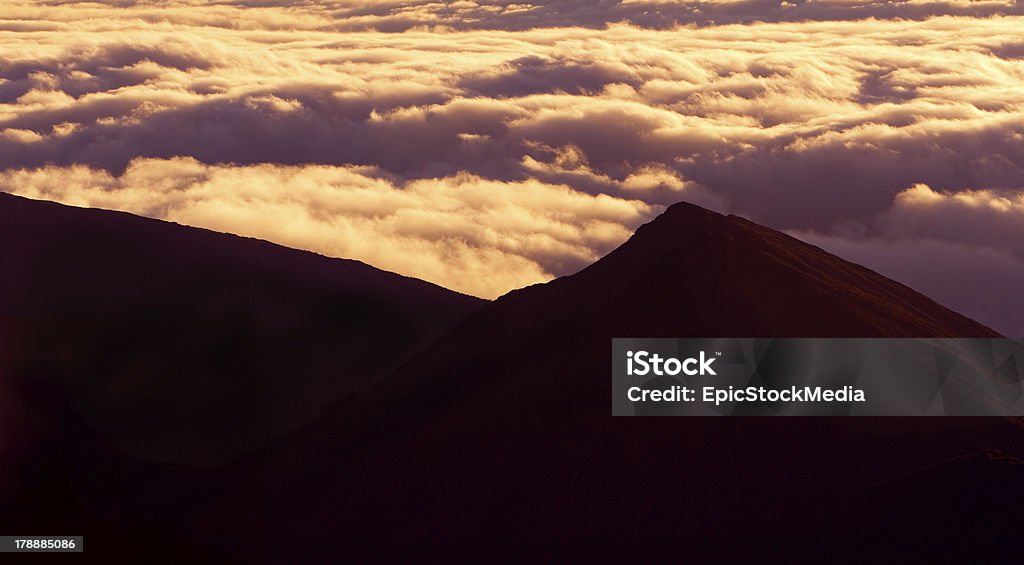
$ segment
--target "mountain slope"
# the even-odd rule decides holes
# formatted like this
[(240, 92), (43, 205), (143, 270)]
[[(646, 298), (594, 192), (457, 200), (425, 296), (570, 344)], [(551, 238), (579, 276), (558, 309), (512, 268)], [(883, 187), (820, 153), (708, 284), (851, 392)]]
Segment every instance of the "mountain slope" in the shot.
[(746, 535), (756, 543), (777, 543), (824, 519), (836, 519), (833, 510), (871, 484), (947, 459), (994, 447), (1020, 454), (1022, 434), (1016, 423), (1002, 419), (614, 419), (610, 417), (610, 344), (614, 337), (997, 337), (993, 330), (949, 310), (906, 287), (787, 236), (736, 217), (728, 217), (680, 203), (640, 230), (623, 246), (578, 274), (510, 293), (481, 310), (368, 393), (339, 404), (314, 423), (233, 467), (228, 496), (212, 504), (200, 526), (219, 535), (205, 542), (248, 560), (286, 561), (295, 554), (249, 540), (295, 536), (305, 543), (286, 550), (308, 557), (330, 552), (342, 531), (346, 543), (395, 548), (406, 542), (467, 550), (457, 541), (470, 539), (527, 554), (573, 542), (601, 553), (608, 544), (637, 549), (684, 546), (715, 551), (718, 557), (737, 551), (729, 536)]
[[(79, 209), (0, 193), (0, 385), (6, 390), (5, 401), (37, 415), (50, 409), (94, 432), (117, 453), (142, 460), (205, 465), (220, 464), (317, 416), (321, 405), (370, 385), (485, 302), (424, 282), (381, 271), (356, 261), (332, 259), (263, 242), (109, 211)], [(8, 445), (26, 444), (29, 427), (21, 424), (24, 434), (3, 438)]]

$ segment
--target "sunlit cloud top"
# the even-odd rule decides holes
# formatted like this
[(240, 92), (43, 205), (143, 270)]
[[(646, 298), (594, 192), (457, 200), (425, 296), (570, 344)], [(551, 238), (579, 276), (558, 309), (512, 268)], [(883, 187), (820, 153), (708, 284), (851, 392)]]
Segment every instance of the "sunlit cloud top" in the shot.
[[(620, 2), (306, 2), (300, 1), (14, 2), (0, 6), (0, 190), (77, 204), (113, 208), (258, 237), (372, 264), (485, 297), (575, 271), (602, 256), (672, 202), (685, 200), (782, 228), (890, 273), (896, 247), (927, 266), (901, 273), (902, 280), (1005, 331), (1024, 335), (1024, 320), (999, 307), (983, 311), (973, 297), (1015, 282), (1008, 273), (1024, 272), (1020, 198), (1024, 180), (1024, 8), (1011, 1)], [(944, 244), (978, 250), (974, 265), (948, 264), (940, 252)], [(915, 277), (914, 272), (941, 272), (946, 264), (947, 278)]]
[(404, 32), (410, 30), (497, 30), (520, 31), (530, 29), (580, 27), (594, 29), (617, 23), (652, 29), (765, 22), (825, 21), (871, 19), (924, 19), (939, 16), (984, 17), (998, 15), (1022, 15), (1024, 9), (1012, 0), (623, 0), (560, 0), (538, 1), (504, 0), (415, 1), (381, 0), (232, 0), (219, 1), (193, 0), (115, 0), (95, 2), (68, 0), (37, 1), (12, 0), (7, 10), (9, 19), (28, 21), (37, 26), (58, 25), (61, 21), (111, 18), (112, 9), (121, 9), (121, 17), (132, 17), (143, 23), (167, 22), (241, 29)]

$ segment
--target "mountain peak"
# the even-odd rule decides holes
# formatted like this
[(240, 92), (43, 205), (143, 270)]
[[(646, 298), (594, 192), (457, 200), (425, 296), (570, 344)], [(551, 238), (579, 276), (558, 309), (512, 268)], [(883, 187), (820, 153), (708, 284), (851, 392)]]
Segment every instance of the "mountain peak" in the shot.
[(722, 214), (686, 201), (680, 201), (667, 207), (665, 211), (645, 226), (672, 224), (680, 228), (688, 227), (692, 228), (698, 226), (702, 229), (710, 229), (721, 225), (736, 216)]
[[(598, 540), (630, 526), (636, 513), (671, 507), (663, 522), (677, 524), (681, 515), (673, 510), (696, 502), (704, 508), (722, 507), (707, 490), (678, 488), (686, 474), (706, 469), (699, 484), (718, 479), (733, 489), (738, 456), (759, 470), (762, 456), (770, 469), (834, 444), (846, 432), (831, 421), (805, 426), (782, 419), (740, 429), (734, 423), (702, 418), (618, 421), (609, 414), (613, 337), (995, 337), (994, 331), (943, 307), (904, 286), (775, 230), (688, 204), (678, 204), (638, 230), (631, 239), (593, 265), (573, 275), (514, 291), (487, 305), (371, 391), (333, 406), (322, 418), (251, 462), (258, 470), (251, 481), (235, 488), (227, 506), (244, 510), (212, 515), (204, 530), (220, 532), (234, 527), (241, 544), (257, 527), (273, 531), (285, 522), (297, 536), (323, 528), (316, 518), (342, 502), (357, 518), (343, 527), (373, 531), (374, 524), (422, 533), (424, 541), (442, 535), (477, 538), (521, 524), (558, 524), (549, 531), (560, 540), (566, 523)], [(296, 485), (284, 495), (290, 509), (286, 520), (276, 513), (273, 522), (240, 521), (255, 485)], [(610, 484), (630, 494), (597, 506), (607, 512), (593, 512), (593, 492), (606, 492)], [(926, 441), (906, 458), (916, 461), (929, 458), (948, 441)], [(425, 492), (445, 493), (410, 506), (408, 501)], [(746, 440), (750, 455), (726, 447)], [(764, 448), (782, 442), (794, 446), (765, 454)], [(779, 483), (800, 493), (805, 481)], [(334, 523), (321, 540), (328, 544), (338, 527)], [(309, 481), (309, 469), (317, 469), (320, 483)], [(860, 452), (871, 455), (873, 436)], [(479, 515), (501, 517), (482, 525)], [(544, 501), (543, 517), (537, 518), (538, 499)], [(764, 516), (773, 516), (774, 507), (763, 507)], [(889, 465), (890, 453), (875, 462)], [(324, 461), (340, 462), (324, 470)]]
[(785, 234), (735, 216), (718, 214), (686, 202), (670, 206), (663, 214), (639, 228), (633, 237), (596, 263), (575, 274), (509, 294), (480, 315), (502, 309), (504, 302), (515, 302), (518, 316), (527, 311), (519, 301), (528, 300), (546, 303), (547, 309), (565, 313), (565, 323), (583, 325), (595, 317), (609, 323), (609, 337), (635, 336), (862, 337), (996, 337), (998, 333), (942, 306), (902, 284)]

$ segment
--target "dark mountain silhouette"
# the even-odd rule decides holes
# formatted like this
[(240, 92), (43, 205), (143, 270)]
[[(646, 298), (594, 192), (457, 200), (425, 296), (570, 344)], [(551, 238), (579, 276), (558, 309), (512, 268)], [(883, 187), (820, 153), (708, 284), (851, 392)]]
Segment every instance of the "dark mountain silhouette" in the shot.
[[(891, 555), (940, 559), (1016, 531), (1004, 518), (1016, 500), (1024, 445), (1019, 420), (999, 418), (611, 418), (610, 341), (613, 337), (849, 336), (992, 337), (997, 334), (901, 285), (775, 231), (684, 204), (675, 205), (617, 250), (578, 274), (510, 293), (490, 304), (350, 261), (329, 259), (261, 242), (110, 212), (72, 208), (0, 194), (0, 531), (85, 533), (90, 555), (169, 561), (301, 562), (409, 552), (421, 560), (480, 551), (489, 561), (558, 558), (708, 557), (723, 560), (791, 553), (804, 560), (863, 560), (912, 536), (919, 553), (902, 548)], [(281, 436), (339, 398), (313, 421)], [(233, 454), (266, 444), (228, 463)]]
[[(355, 261), (332, 259), (263, 242), (114, 212), (76, 208), (0, 194), (0, 525), (4, 531), (40, 531), (40, 524), (68, 525), (63, 531), (97, 530), (95, 512), (106, 513), (112, 528), (128, 527), (147, 511), (128, 498), (118, 499), (129, 485), (149, 485), (154, 477), (174, 476), (170, 481), (185, 485), (176, 465), (217, 466), (319, 416), (321, 406), (372, 385), (485, 302), (428, 283), (379, 270)], [(188, 497), (195, 493), (170, 490), (167, 497)]]
[[(929, 560), (951, 562), (998, 562), (1012, 560), (1019, 554), (1020, 521), (1012, 518), (1024, 502), (1024, 459), (996, 450), (987, 450), (975, 454), (952, 458), (918, 470), (869, 486), (861, 497), (848, 501), (843, 509), (852, 519), (851, 537), (873, 540), (891, 547), (886, 560), (905, 562), (936, 555), (941, 550), (941, 558)], [(938, 548), (906, 543), (908, 539), (931, 540), (940, 532), (948, 533), (948, 537)], [(821, 532), (823, 538), (835, 537), (835, 533)], [(885, 512), (878, 512), (879, 508), (889, 509)]]
[(382, 271), (356, 261), (329, 258), (260, 241), (136, 217), (125, 213), (75, 208), (0, 194), (0, 340), (5, 346), (0, 368), (5, 385), (43, 387), (38, 393), (58, 395), (116, 447), (144, 459), (191, 464), (219, 464), (317, 416), (321, 406), (378, 380), (485, 302), (425, 282)]
[[(574, 556), (631, 557), (668, 549), (681, 557), (706, 553), (720, 559), (791, 547), (809, 559), (835, 557), (823, 540), (844, 546), (847, 556), (878, 548), (857, 538), (843, 509), (878, 483), (992, 447), (1020, 457), (1024, 436), (1016, 420), (995, 418), (899, 418), (655, 419), (610, 417), (612, 337), (997, 337), (994, 331), (943, 307), (907, 287), (785, 235), (736, 217), (719, 215), (687, 204), (676, 204), (608, 256), (575, 275), (509, 293), (479, 311), (372, 390), (339, 403), (314, 422), (231, 466), (220, 478), (228, 485), (204, 508), (191, 533), (203, 544), (247, 561), (290, 561), (364, 549), (374, 552), (426, 547), (461, 552), (496, 547), (503, 558), (533, 558), (572, 546)], [(876, 511), (914, 516), (911, 508), (888, 509), (882, 500)], [(937, 552), (947, 532), (934, 531)], [(933, 502), (944, 512), (941, 491)], [(965, 526), (962, 535), (979, 533)]]

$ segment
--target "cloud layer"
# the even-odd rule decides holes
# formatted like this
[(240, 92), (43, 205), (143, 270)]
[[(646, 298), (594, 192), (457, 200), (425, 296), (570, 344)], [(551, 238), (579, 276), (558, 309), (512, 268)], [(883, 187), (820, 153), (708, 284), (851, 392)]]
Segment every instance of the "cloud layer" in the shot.
[(792, 232), (798, 237), (899, 280), (941, 302), (989, 323), (1013, 337), (1024, 337), (1024, 300), (1020, 289), (1024, 286), (1024, 193), (1017, 191), (966, 190), (950, 193), (937, 191), (920, 183), (898, 194), (891, 208), (877, 219), (876, 229), (870, 234), (850, 235)]
[[(266, 238), (332, 255), (352, 257), (484, 297), (571, 272), (625, 240), (631, 230), (674, 201), (687, 200), (785, 229), (902, 280), (1002, 331), (1024, 336), (1024, 323), (1007, 312), (1024, 310), (1024, 298), (990, 292), (1023, 282), (1021, 191), (1024, 186), (1024, 40), (1024, 9), (1015, 2), (825, 0), (800, 2), (417, 2), (191, 1), (79, 3), (13, 1), (0, 8), (0, 190), (132, 212)], [(971, 255), (992, 258), (982, 276), (962, 278), (963, 260)], [(942, 273), (962, 282), (940, 286), (922, 273)]]
[(259, 237), (332, 256), (360, 259), (385, 269), (435, 281), (482, 296), (498, 296), (513, 287), (531, 284), (556, 272), (572, 272), (586, 266), (627, 238), (635, 227), (661, 210), (638, 201), (591, 195), (536, 181), (500, 182), (467, 174), (397, 183), (372, 167), (259, 165), (243, 166), (204, 165), (191, 158), (137, 159), (120, 175), (82, 166), (56, 167), (17, 171), (0, 176), (0, 185), (32, 198), (49, 199), (82, 206), (119, 209), (226, 232)]

